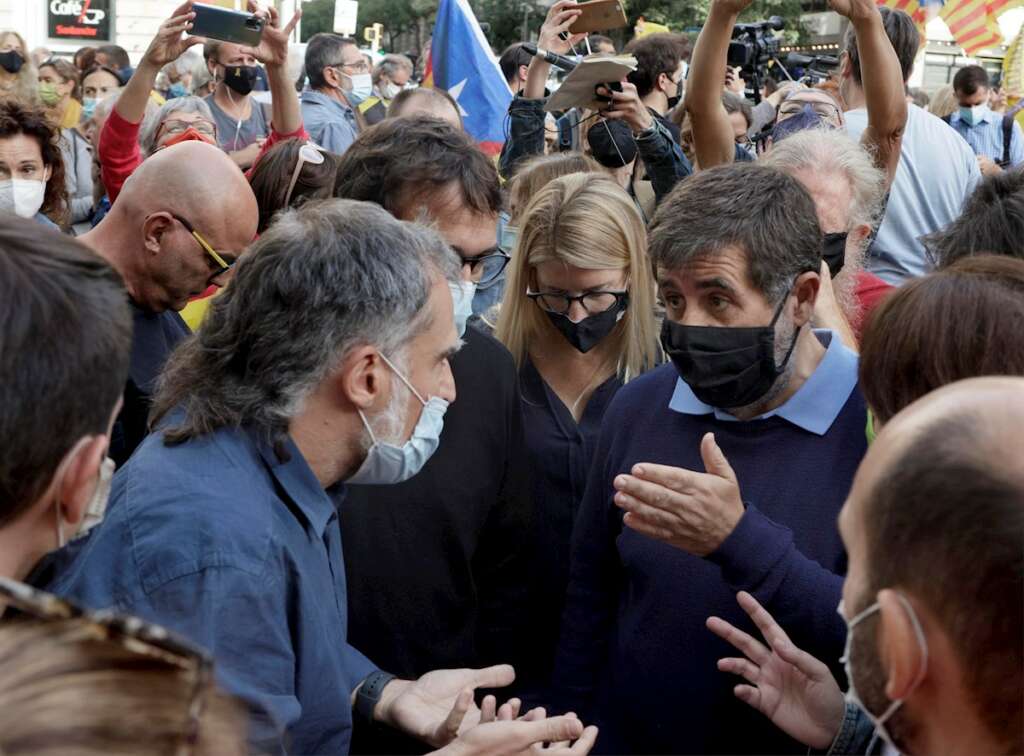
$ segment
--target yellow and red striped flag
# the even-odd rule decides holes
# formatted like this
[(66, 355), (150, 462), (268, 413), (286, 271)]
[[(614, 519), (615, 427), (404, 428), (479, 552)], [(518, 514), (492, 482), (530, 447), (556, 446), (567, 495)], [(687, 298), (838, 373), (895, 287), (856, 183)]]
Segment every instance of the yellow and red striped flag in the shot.
[(878, 0), (877, 4), (895, 10), (899, 10), (908, 14), (914, 20), (923, 41), (925, 38), (925, 28), (927, 21), (925, 9), (917, 0)]
[(962, 0), (946, 4), (940, 12), (940, 16), (946, 23), (955, 40), (964, 50), (968, 56), (980, 50), (1001, 44), (1003, 40), (996, 18), (996, 10), (994, 6), (999, 6), (1001, 11), (1009, 0), (994, 0), (990, 2), (983, 0)]

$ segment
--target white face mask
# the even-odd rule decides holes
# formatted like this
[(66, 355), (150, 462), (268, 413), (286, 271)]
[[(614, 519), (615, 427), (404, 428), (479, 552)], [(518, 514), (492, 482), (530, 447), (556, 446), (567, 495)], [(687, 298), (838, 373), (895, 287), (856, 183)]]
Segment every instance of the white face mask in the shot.
[[(71, 539), (73, 541), (84, 536), (102, 521), (109, 501), (116, 464), (112, 458), (105, 457), (100, 469), (96, 488), (85, 511), (80, 528)], [(57, 509), (56, 518), (57, 548), (62, 548), (65, 544), (63, 517), (58, 499), (56, 505)]]
[(443, 427), (443, 417), (450, 403), (439, 397), (432, 397), (426, 402), (401, 372), (382, 354), (383, 360), (423, 405), (420, 417), (409, 440), (400, 446), (378, 440), (361, 410), (359, 414), (372, 442), (366, 458), (356, 473), (345, 482), (352, 484), (375, 485), (387, 485), (404, 482), (418, 473), (438, 448)]
[(982, 104), (971, 107), (960, 107), (959, 111), (961, 119), (966, 123), (972, 126), (981, 122), (988, 110), (986, 105)]
[(372, 95), (373, 87), (371, 74), (365, 73), (366, 74), (346, 75), (351, 82), (352, 90), (345, 91), (345, 95), (351, 105), (356, 106), (360, 104)]
[(460, 281), (459, 283), (449, 282), (451, 292), (453, 300), (455, 324), (457, 332), (460, 338), (465, 334), (468, 320), (473, 313), (473, 301), (476, 291), (476, 283), (469, 281)]
[(382, 89), (382, 94), (385, 99), (390, 100), (395, 98), (403, 89), (403, 88), (389, 81)]
[(0, 182), (0, 211), (11, 213), (23, 218), (32, 218), (38, 213), (43, 204), (47, 181), (20, 179), (10, 179)]
[[(849, 684), (849, 689), (845, 696), (847, 702), (855, 705), (864, 712), (874, 725), (876, 736), (881, 738), (898, 752), (899, 748), (894, 742), (885, 728), (885, 724), (904, 703), (904, 698), (894, 700), (886, 710), (879, 717), (870, 711), (856, 692), (851, 654), (853, 632), (854, 628), (870, 615), (880, 610), (880, 605), (877, 601), (847, 622), (845, 615), (843, 602), (841, 600), (837, 611), (847, 624), (847, 633), (844, 653), (840, 660), (844, 667)], [(927, 670), (928, 660), (928, 647), (923, 631), (912, 605), (902, 594), (896, 593), (897, 598), (904, 607), (910, 617), (916, 639), (922, 651), (922, 662), (916, 679), (911, 687), (911, 692), (922, 682)], [(866, 753), (873, 753), (874, 737)]]

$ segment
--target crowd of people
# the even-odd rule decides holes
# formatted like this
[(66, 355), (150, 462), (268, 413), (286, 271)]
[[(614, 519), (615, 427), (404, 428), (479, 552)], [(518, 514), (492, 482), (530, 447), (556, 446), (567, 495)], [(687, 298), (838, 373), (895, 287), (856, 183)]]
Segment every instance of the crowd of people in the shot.
[[(464, 128), (462, 107), (444, 90), (416, 86), (417, 61), (399, 54), (370, 59), (352, 38), (317, 33), (305, 48), (301, 80), (289, 72), (289, 44), (297, 21), (248, 3), (266, 22), (257, 47), (190, 36), (196, 9), (186, 0), (169, 15), (135, 66), (121, 47), (82, 48), (71, 60), (28, 49), (17, 31), (0, 32), (0, 426), (8, 441), (0, 470), (0, 752), (7, 754), (350, 753), (530, 754), (645, 753), (1024, 754), (1024, 150), (1014, 107), (978, 65), (956, 72), (948, 105), (907, 88), (921, 40), (912, 18), (868, 0), (829, 0), (847, 23), (838, 69), (823, 86), (770, 82), (756, 97), (727, 57), (733, 28), (751, 0), (714, 0), (698, 38), (660, 32), (627, 42), (636, 70), (596, 89), (602, 109), (548, 113), (550, 63), (513, 44), (498, 60), (512, 94), (501, 157), (490, 158)], [(612, 38), (571, 34), (580, 5), (560, 0), (549, 8), (536, 43), (555, 54), (617, 55)]]

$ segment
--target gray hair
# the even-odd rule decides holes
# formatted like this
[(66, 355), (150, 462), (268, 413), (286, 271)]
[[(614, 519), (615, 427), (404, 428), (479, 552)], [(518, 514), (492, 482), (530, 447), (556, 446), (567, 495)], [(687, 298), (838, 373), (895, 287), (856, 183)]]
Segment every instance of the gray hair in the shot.
[(341, 59), (341, 50), (347, 46), (358, 46), (354, 40), (334, 33), (317, 33), (310, 38), (307, 44), (305, 58), (305, 71), (309, 81), (309, 87), (314, 90), (323, 89), (328, 86), (323, 74), (324, 68), (340, 65)]
[(755, 287), (772, 303), (780, 302), (802, 272), (819, 271), (822, 257), (822, 236), (812, 198), (798, 181), (777, 169), (754, 163), (738, 163), (699, 172), (679, 184), (660, 205), (649, 230), (649, 255), (655, 269), (678, 270), (697, 260), (713, 258), (729, 248), (737, 248), (745, 254), (750, 278)]
[(212, 303), (201, 329), (172, 355), (157, 388), (151, 413), (154, 427), (176, 407), (185, 415), (163, 431), (166, 444), (179, 443), (225, 427), (252, 427), (281, 453), (291, 420), (300, 412), (307, 397), (352, 349), (369, 344), (400, 361), (409, 342), (430, 325), (431, 317), (427, 304), (433, 275), (457, 281), (460, 269), (454, 253), (432, 229), (395, 219), (376, 204), (334, 199), (307, 203), (300, 209), (284, 213), (239, 262), (232, 282)]
[(407, 56), (399, 54), (390, 54), (385, 56), (381, 62), (376, 67), (373, 72), (373, 84), (377, 86), (382, 76), (387, 76), (389, 80), (393, 81), (394, 75), (400, 70), (407, 70), (411, 76), (414, 70), (414, 66), (411, 60)]
[(808, 129), (797, 133), (774, 145), (762, 162), (790, 174), (807, 169), (826, 176), (845, 176), (851, 188), (852, 198), (849, 214), (850, 225), (866, 224), (875, 229), (882, 215), (885, 189), (885, 175), (874, 163), (867, 150), (844, 131), (832, 129)]
[(214, 118), (209, 106), (203, 99), (195, 96), (186, 96), (167, 100), (165, 104), (146, 115), (139, 136), (140, 147), (144, 157), (152, 154), (156, 146), (156, 137), (161, 125), (174, 113), (197, 113), (214, 124)]

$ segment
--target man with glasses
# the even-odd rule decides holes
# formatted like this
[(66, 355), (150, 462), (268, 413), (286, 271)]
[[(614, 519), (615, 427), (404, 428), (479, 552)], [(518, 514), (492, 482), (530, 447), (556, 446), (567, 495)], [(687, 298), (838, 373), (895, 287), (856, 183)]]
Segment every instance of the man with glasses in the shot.
[(122, 409), (114, 428), (110, 455), (120, 467), (148, 433), (149, 395), (168, 355), (190, 331), (178, 312), (210, 286), (224, 286), (233, 263), (255, 235), (258, 216), (257, 203), (247, 181), (231, 160), (218, 148), (200, 141), (191, 141), (162, 149), (144, 161), (126, 181), (120, 195), (103, 221), (79, 240), (109, 262), (126, 281), (134, 322), (131, 363)]
[(357, 110), (360, 104), (372, 95), (373, 84), (369, 65), (354, 40), (331, 33), (318, 33), (310, 39), (306, 49), (305, 68), (310, 87), (301, 94), (301, 106), (303, 122), (312, 139), (325, 149), (336, 154), (343, 154), (357, 137), (364, 124)]
[[(453, 288), (456, 319), (465, 346), (450, 361), (459, 396), (447, 412), (440, 446), (420, 473), (404, 483), (385, 487), (350, 486), (340, 512), (346, 560), (352, 642), (392, 672), (414, 676), (437, 667), (485, 664), (500, 658), (515, 664), (518, 682), (529, 681), (532, 658), (522, 639), (531, 620), (529, 587), (522, 580), (532, 510), (517, 372), (510, 354), (493, 337), (467, 324), (475, 290), (500, 280), (509, 257), (496, 247), (497, 220), (502, 201), (496, 169), (467, 134), (435, 118), (388, 119), (360, 136), (340, 161), (334, 190), (337, 197), (375, 202), (400, 219), (431, 223), (462, 260), (462, 282)], [(357, 728), (356, 752), (403, 752), (403, 746)]]

